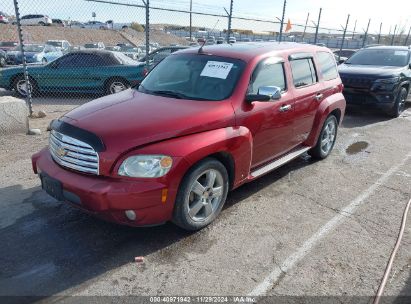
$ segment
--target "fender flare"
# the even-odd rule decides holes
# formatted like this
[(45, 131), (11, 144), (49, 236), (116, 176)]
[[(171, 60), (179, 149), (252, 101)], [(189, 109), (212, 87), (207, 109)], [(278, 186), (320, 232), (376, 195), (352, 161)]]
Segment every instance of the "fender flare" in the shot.
[(339, 123), (341, 124), (344, 116), (346, 106), (346, 102), (344, 97), (341, 92), (337, 94), (334, 94), (330, 96), (323, 100), (319, 106), (316, 114), (314, 120), (312, 129), (307, 139), (304, 144), (311, 147), (315, 146), (324, 123), (329, 114), (336, 110), (340, 111)]
[(247, 180), (251, 166), (253, 141), (251, 132), (247, 127), (240, 126), (238, 127), (229, 127), (212, 130), (170, 139), (152, 144), (137, 150), (138, 153), (151, 154), (164, 154), (183, 159), (187, 165), (184, 174), (195, 164), (204, 158), (215, 155), (227, 155), (232, 161), (233, 165), (232, 188), (236, 188)]

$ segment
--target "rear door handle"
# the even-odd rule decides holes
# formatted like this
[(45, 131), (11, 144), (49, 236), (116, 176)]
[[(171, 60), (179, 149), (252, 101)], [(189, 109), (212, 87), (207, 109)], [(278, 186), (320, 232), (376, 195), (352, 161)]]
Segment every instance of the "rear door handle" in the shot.
[(323, 99), (324, 95), (322, 93), (318, 93), (315, 97), (315, 98), (317, 101), (321, 101)]
[(284, 105), (280, 107), (279, 110), (281, 112), (286, 112), (290, 110), (291, 110), (291, 105)]

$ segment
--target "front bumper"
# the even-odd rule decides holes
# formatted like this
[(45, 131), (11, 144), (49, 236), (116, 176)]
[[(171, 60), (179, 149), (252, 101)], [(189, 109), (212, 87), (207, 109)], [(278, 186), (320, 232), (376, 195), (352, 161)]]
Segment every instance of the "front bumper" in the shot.
[[(38, 153), (32, 156), (32, 162), (34, 173), (40, 174), (48, 176), (60, 182), (62, 186), (62, 200), (86, 212), (106, 220), (122, 224), (133, 226), (142, 226), (160, 224), (165, 222), (171, 219), (173, 210), (176, 193), (178, 187), (156, 180), (146, 181), (138, 181), (126, 179), (89, 175), (79, 173), (62, 168), (52, 160), (52, 159), (47, 147)], [(125, 210), (131, 210), (135, 212), (136, 216), (135, 220), (128, 219), (125, 214)], [(164, 202), (162, 198), (164, 188), (168, 190), (167, 197)]]
[(357, 88), (345, 87), (343, 93), (346, 100), (347, 104), (356, 105), (370, 105), (382, 108), (391, 108), (395, 102), (399, 91), (399, 87), (396, 87), (392, 90), (387, 91)]

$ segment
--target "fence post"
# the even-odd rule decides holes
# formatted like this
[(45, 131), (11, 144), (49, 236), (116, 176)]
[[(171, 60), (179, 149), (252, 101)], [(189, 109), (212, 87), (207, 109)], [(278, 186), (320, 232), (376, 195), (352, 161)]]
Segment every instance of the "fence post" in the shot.
[(17, 0), (13, 0), (14, 2), (14, 6), (15, 10), (17, 27), (18, 33), (19, 42), (21, 47), (22, 58), (23, 64), (23, 71), (26, 88), (27, 95), (26, 96), (26, 102), (28, 106), (29, 110), (29, 114), (31, 117), (33, 113), (32, 104), (32, 88), (29, 77), (27, 67), (25, 51), (25, 47), (23, 37), (21, 26), (19, 9), (18, 2)]
[(344, 29), (342, 40), (341, 46), (340, 48), (340, 52), (338, 58), (340, 61), (341, 54), (343, 47), (345, 39), (346, 33), (348, 27), (350, 16), (350, 14), (348, 14), (345, 28)]
[(145, 6), (146, 17), (145, 24), (145, 28), (146, 36), (145, 34), (146, 52), (146, 66), (147, 70), (149, 66), (149, 57), (150, 47), (149, 43), (150, 41), (149, 37), (150, 25), (150, 21), (149, 16), (150, 18), (149, 11), (149, 0), (143, 0), (143, 2)]
[(192, 0), (190, 0), (190, 21), (189, 30), (190, 36), (189, 34), (190, 38), (190, 44), (192, 41)]
[(381, 33), (382, 29), (382, 21), (380, 24), (379, 33), (378, 37), (377, 44), (380, 44)]
[(318, 35), (319, 26), (321, 17), (322, 9), (321, 7), (319, 11), (318, 19), (316, 27), (315, 37), (314, 40), (314, 44), (316, 44), (317, 43)]
[(406, 39), (404, 45), (407, 46), (411, 31), (411, 26), (410, 26)]
[(396, 35), (397, 23), (394, 28), (393, 37), (392, 35), (391, 45), (395, 44), (394, 43), (395, 35)]
[(307, 16), (305, 24), (303, 33), (302, 38), (302, 42), (304, 42), (304, 39), (306, 31), (307, 26), (309, 19), (310, 13), (308, 13)]
[(233, 7), (233, 0), (231, 0), (230, 3), (230, 10), (228, 16), (228, 25), (226, 38), (226, 42), (229, 43), (229, 39), (231, 32), (232, 15)]
[(284, 20), (285, 16), (286, 4), (286, 0), (284, 0), (283, 8), (282, 19), (281, 17), (280, 33), (279, 42), (281, 42), (282, 41), (283, 29)]
[(354, 40), (355, 33), (357, 24), (357, 20), (355, 20), (354, 29), (353, 28), (352, 38), (350, 39)]
[(371, 19), (369, 19), (366, 31), (365, 31), (363, 39), (362, 48), (364, 48), (367, 38), (369, 27)]

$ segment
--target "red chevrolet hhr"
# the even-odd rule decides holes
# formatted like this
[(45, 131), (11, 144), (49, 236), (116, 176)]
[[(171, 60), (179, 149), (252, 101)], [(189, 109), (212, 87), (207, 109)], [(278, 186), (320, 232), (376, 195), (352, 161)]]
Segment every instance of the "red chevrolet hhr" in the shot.
[(334, 56), (327, 48), (302, 44), (274, 43), (241, 43), (187, 49), (173, 54), (158, 64), (137, 87), (112, 95), (97, 99), (73, 110), (51, 123), (49, 146), (32, 157), (33, 171), (40, 176), (43, 189), (55, 198), (102, 218), (127, 225), (138, 226), (159, 224), (170, 220), (184, 229), (193, 230), (201, 229), (213, 221), (222, 209), (229, 191), (263, 175), (306, 152), (315, 158), (324, 158), (329, 155), (335, 143), (338, 127), (343, 118), (346, 104), (342, 92), (343, 87), (338, 74)]

